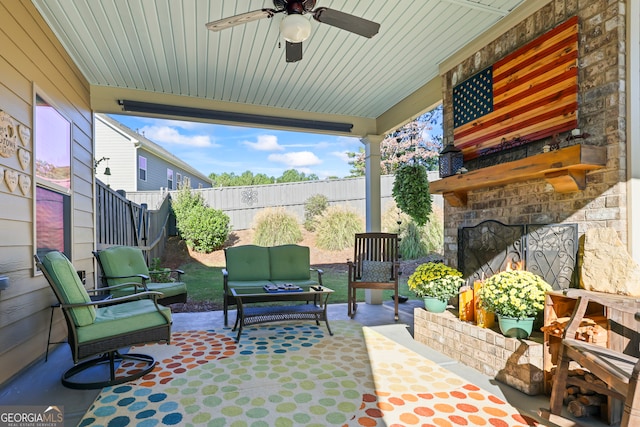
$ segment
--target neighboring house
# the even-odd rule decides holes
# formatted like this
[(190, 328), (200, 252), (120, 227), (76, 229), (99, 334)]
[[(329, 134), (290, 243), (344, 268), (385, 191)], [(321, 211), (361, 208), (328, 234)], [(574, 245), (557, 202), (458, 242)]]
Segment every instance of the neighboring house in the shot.
[[(116, 190), (123, 190), (127, 192), (142, 191), (150, 191), (162, 189), (175, 190), (182, 186), (187, 186), (194, 189), (203, 188), (211, 188), (212, 184), (209, 178), (160, 146), (105, 114), (95, 114), (95, 160), (100, 163), (96, 168), (96, 177)], [(110, 175), (105, 175), (106, 166), (109, 167)]]

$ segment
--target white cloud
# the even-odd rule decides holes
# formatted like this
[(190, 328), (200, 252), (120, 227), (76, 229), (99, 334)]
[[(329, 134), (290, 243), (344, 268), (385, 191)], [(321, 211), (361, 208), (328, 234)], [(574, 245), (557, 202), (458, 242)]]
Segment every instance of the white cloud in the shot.
[(183, 135), (175, 128), (167, 126), (145, 126), (139, 130), (139, 133), (151, 140), (157, 143), (162, 143), (179, 145), (193, 147), (217, 147), (218, 145), (213, 143), (208, 135)]
[(244, 141), (243, 144), (248, 146), (253, 149), (259, 151), (281, 151), (285, 148), (279, 144), (277, 136), (271, 135), (259, 135), (256, 142)]
[(324, 143), (320, 142), (321, 143), (300, 143), (288, 144), (284, 144), (283, 147), (290, 148), (304, 148), (317, 147), (324, 146)]
[(294, 152), (282, 154), (272, 154), (268, 156), (268, 160), (274, 162), (285, 164), (289, 167), (299, 168), (307, 166), (317, 165), (322, 163), (322, 160), (318, 158), (315, 154), (309, 151), (302, 151), (300, 152)]
[[(160, 119), (140, 116), (136, 118), (139, 125), (144, 124), (144, 127), (169, 127), (193, 130), (198, 129), (209, 130), (212, 126), (211, 124), (200, 122), (165, 119)], [(125, 118), (131, 117), (129, 116), (110, 115), (115, 119), (122, 122), (124, 117)]]
[(348, 161), (352, 160), (348, 155), (348, 151), (344, 151), (338, 152), (339, 151), (334, 151), (329, 154), (345, 162), (350, 162)]
[(213, 125), (206, 123), (189, 121), (171, 120), (161, 119), (163, 120), (157, 120), (158, 124), (156, 126), (162, 125), (166, 126), (173, 127), (190, 130), (205, 129), (209, 130)]

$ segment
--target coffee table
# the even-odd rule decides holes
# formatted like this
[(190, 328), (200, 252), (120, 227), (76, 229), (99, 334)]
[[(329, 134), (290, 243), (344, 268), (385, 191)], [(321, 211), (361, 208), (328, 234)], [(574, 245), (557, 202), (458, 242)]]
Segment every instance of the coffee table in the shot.
[[(237, 316), (233, 330), (239, 329), (235, 342), (239, 342), (243, 327), (249, 325), (276, 321), (297, 320), (315, 320), (317, 325), (324, 321), (330, 335), (333, 335), (327, 319), (327, 302), (330, 296), (334, 291), (323, 286), (303, 286), (300, 291), (267, 292), (263, 287), (243, 287), (229, 289), (237, 302)], [(284, 302), (306, 301), (306, 304), (295, 304), (264, 306), (252, 305), (263, 302)]]

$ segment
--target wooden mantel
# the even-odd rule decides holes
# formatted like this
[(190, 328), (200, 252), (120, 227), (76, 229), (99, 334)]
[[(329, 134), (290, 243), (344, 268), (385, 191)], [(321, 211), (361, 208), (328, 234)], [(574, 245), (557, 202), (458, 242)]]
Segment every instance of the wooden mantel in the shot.
[(467, 192), (471, 190), (512, 183), (539, 178), (544, 178), (553, 186), (555, 190), (562, 193), (583, 190), (586, 184), (586, 172), (604, 167), (606, 163), (606, 148), (604, 147), (577, 144), (557, 150), (532, 156), (522, 159), (476, 170), (463, 174), (458, 174), (431, 182), (429, 191), (434, 194), (441, 194), (452, 206), (461, 207), (467, 204)]

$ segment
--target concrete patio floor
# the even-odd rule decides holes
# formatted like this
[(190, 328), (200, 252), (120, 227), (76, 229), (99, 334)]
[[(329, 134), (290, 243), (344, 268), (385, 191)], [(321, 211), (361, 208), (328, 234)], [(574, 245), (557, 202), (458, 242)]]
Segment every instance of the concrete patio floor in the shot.
[[(359, 304), (357, 314), (353, 320), (365, 326), (373, 327), (378, 332), (455, 373), (470, 382), (502, 398), (525, 414), (539, 420), (537, 413), (540, 408), (548, 408), (549, 397), (544, 395), (529, 396), (484, 375), (479, 372), (445, 356), (426, 346), (413, 340), (413, 308), (424, 306), (421, 301), (412, 300), (400, 305), (400, 319), (395, 323), (393, 319), (393, 301), (386, 301), (381, 305)], [(68, 345), (62, 344), (52, 348), (47, 362), (42, 359), (0, 389), (0, 405), (63, 405), (66, 426), (76, 426), (100, 392), (96, 390), (82, 391), (65, 388), (60, 381), (60, 374), (73, 365)], [(223, 327), (223, 311), (193, 313), (173, 313), (173, 331), (200, 330)], [(346, 304), (329, 304), (328, 311), (329, 322), (337, 320), (348, 320)], [(596, 419), (580, 419), (580, 425), (599, 427), (607, 425)], [(235, 311), (231, 311), (229, 319), (235, 319)], [(247, 327), (246, 332), (250, 333), (252, 327)]]

